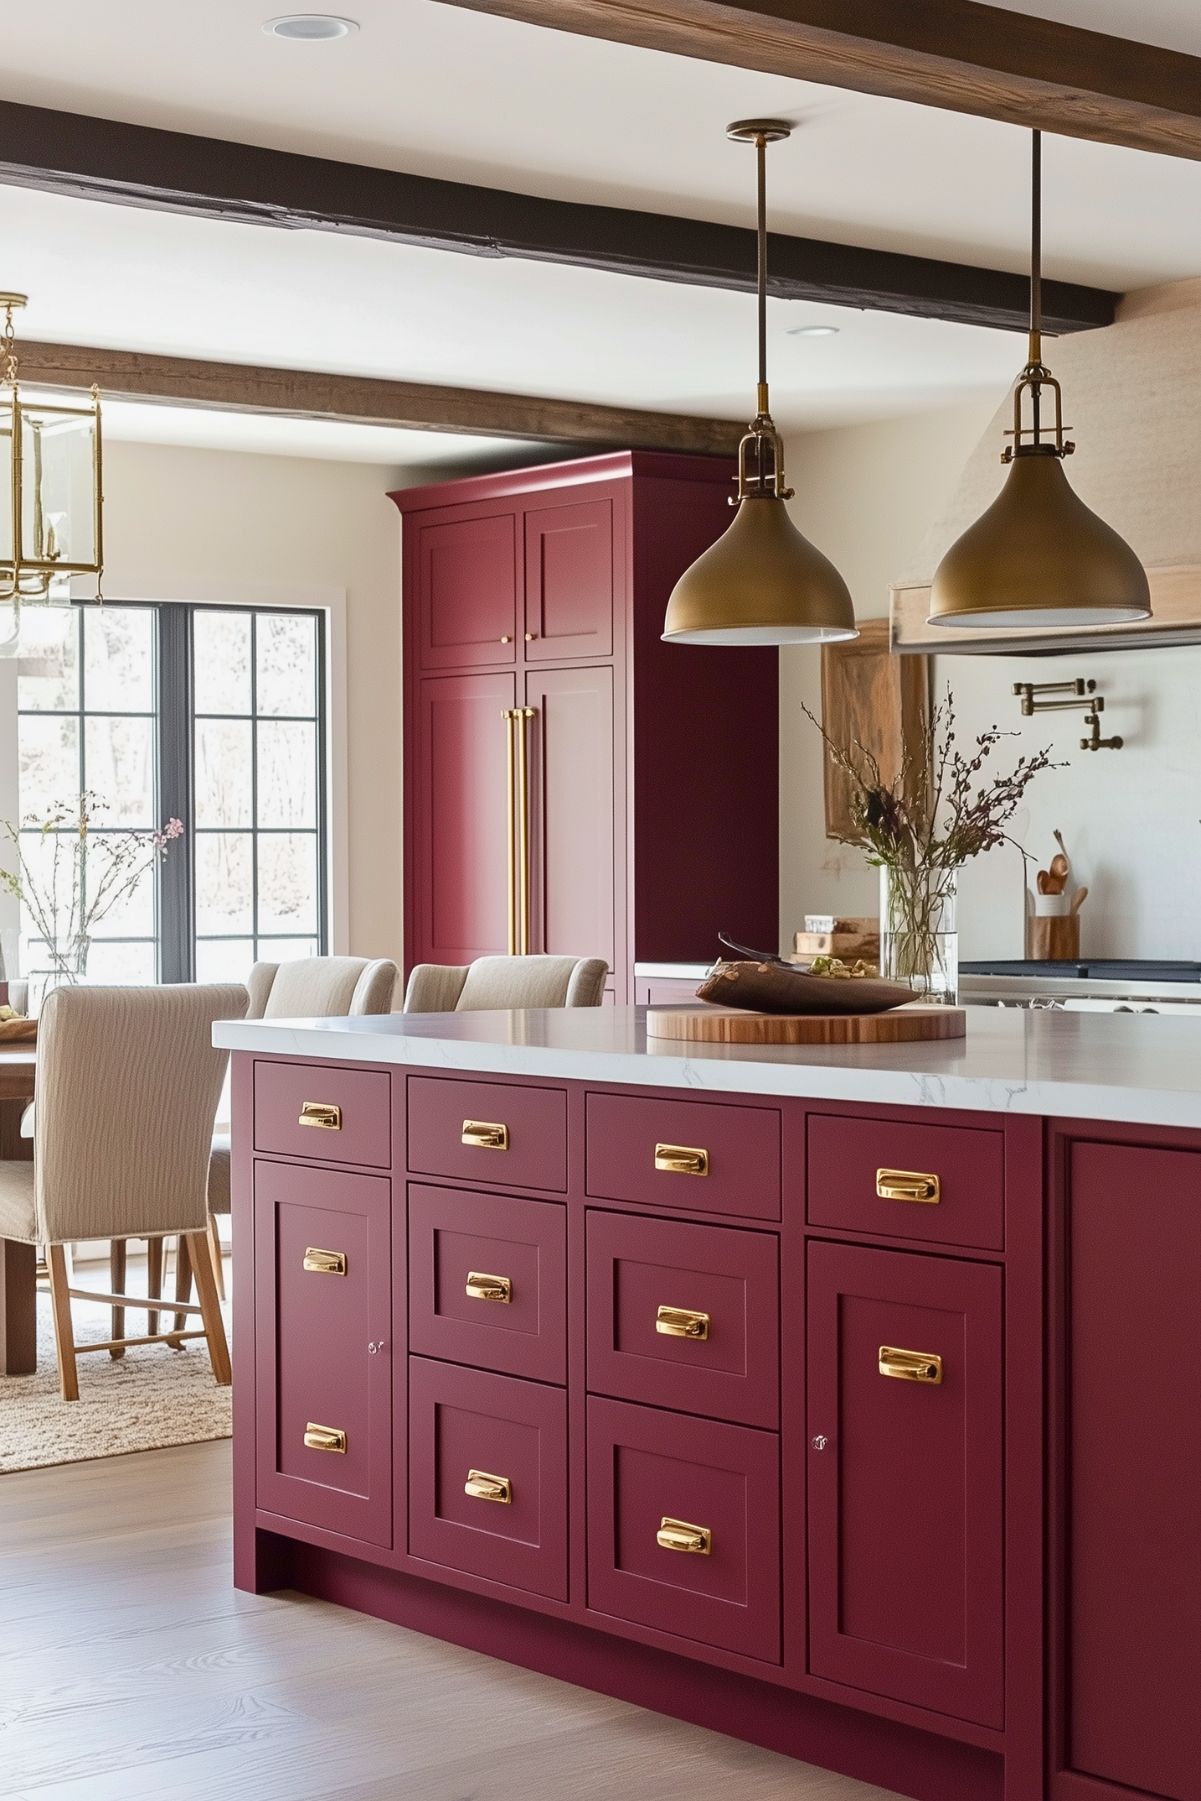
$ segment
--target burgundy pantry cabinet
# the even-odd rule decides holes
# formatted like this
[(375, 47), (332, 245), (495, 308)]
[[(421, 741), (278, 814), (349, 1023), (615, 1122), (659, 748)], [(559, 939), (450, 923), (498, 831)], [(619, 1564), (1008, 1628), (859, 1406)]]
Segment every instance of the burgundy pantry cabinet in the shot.
[(606, 957), (612, 971), (610, 999), (631, 999), (633, 960), (704, 960), (715, 954), (719, 928), (770, 947), (778, 941), (778, 662), (774, 650), (666, 646), (659, 640), (667, 599), (677, 577), (730, 523), (731, 465), (713, 458), (624, 452), (392, 494), (402, 514), (405, 675), (405, 934), (407, 962), (465, 963), (484, 954), (524, 951)]

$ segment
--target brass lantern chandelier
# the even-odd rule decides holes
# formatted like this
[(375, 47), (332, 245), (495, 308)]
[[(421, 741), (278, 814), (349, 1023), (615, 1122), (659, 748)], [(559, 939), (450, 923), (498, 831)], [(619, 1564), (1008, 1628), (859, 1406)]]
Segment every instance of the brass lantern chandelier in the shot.
[(757, 237), (758, 367), (757, 412), (738, 448), (737, 512), (727, 531), (678, 579), (669, 600), (662, 637), (667, 642), (704, 645), (755, 645), (812, 643), (851, 639), (858, 635), (850, 592), (834, 565), (796, 530), (785, 504), (794, 491), (785, 486), (782, 442), (770, 415), (767, 375), (766, 241), (766, 145), (790, 137), (792, 128), (777, 120), (748, 120), (729, 125), (728, 138), (756, 146), (758, 189)]
[(23, 604), (71, 601), (71, 577), (95, 575), (98, 586), (103, 564), (101, 430), (99, 392), (94, 386), (88, 403), (80, 404), (55, 396), (31, 397), (20, 388), (13, 315), (27, 303), (24, 294), (0, 292), (3, 327), (0, 336), (0, 639), (16, 635)]
[[(1062, 460), (1076, 448), (1064, 435), (1060, 385), (1041, 359), (1041, 133), (1035, 130), (1032, 149), (1031, 294), (1028, 360), (1013, 390), (1012, 442), (1001, 455), (1010, 472), (995, 502), (946, 552), (933, 579), (929, 623), (936, 626), (974, 628), (1099, 626), (1144, 619), (1152, 615), (1147, 575), (1131, 547), (1079, 499), (1066, 479)], [(1048, 391), (1053, 401), (1053, 425), (1044, 423), (1043, 399)]]

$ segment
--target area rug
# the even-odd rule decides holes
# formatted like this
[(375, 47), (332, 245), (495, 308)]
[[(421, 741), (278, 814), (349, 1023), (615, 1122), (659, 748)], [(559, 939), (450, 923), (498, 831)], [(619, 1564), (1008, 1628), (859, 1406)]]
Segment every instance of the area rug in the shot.
[[(24, 1377), (0, 1376), (0, 1473), (230, 1437), (231, 1431), (231, 1389), (216, 1386), (203, 1340), (186, 1341), (178, 1352), (163, 1344), (131, 1348), (117, 1361), (104, 1352), (89, 1353), (78, 1360), (80, 1396), (78, 1402), (64, 1404), (59, 1394), (52, 1320), (48, 1295), (38, 1294), (38, 1365), (36, 1374)], [(76, 1342), (97, 1342), (111, 1336), (109, 1307), (76, 1300), (72, 1305)], [(80, 1286), (107, 1286), (107, 1272), (79, 1271)], [(130, 1314), (127, 1329), (137, 1333), (146, 1315)]]

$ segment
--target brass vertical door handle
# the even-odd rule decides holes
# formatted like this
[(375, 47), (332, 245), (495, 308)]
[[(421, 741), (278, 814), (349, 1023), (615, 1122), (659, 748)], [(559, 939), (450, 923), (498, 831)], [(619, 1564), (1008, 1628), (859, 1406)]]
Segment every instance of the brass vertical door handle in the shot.
[(515, 736), (516, 709), (504, 708), (502, 713), (506, 734), (506, 843), (507, 879), (507, 954), (514, 955), (517, 951), (517, 841), (516, 755)]
[(516, 832), (517, 954), (529, 955), (531, 947), (531, 848), (530, 815), (529, 725), (537, 710), (528, 705), (514, 709), (516, 725)]

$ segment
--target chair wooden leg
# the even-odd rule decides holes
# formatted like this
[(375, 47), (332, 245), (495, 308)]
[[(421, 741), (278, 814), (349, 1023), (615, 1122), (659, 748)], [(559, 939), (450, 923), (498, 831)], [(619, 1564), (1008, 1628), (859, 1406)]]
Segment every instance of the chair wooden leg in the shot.
[[(115, 1294), (125, 1294), (127, 1274), (127, 1240), (115, 1239), (110, 1242), (110, 1291)], [(111, 1336), (115, 1340), (125, 1337), (125, 1308), (113, 1306), (111, 1310)], [(123, 1347), (110, 1350), (110, 1357), (115, 1360), (125, 1356)]]
[[(187, 1235), (180, 1234), (177, 1244), (175, 1274), (175, 1300), (187, 1304), (191, 1298), (193, 1281), (190, 1249)], [(180, 1332), (187, 1326), (189, 1315), (177, 1312), (173, 1317), (173, 1331)], [(181, 1340), (174, 1338), (169, 1341), (172, 1349), (179, 1350), (183, 1348)]]
[[(163, 1275), (164, 1240), (161, 1236), (147, 1239), (147, 1297), (156, 1298), (162, 1296), (163, 1286), (162, 1281)], [(152, 1336), (158, 1333), (160, 1316), (156, 1310), (148, 1314), (147, 1334)]]
[(217, 1219), (211, 1212), (208, 1217), (208, 1235), (218, 1295), (223, 1303), (226, 1299), (226, 1288), (221, 1239)]
[(61, 1396), (65, 1402), (77, 1401), (79, 1394), (74, 1337), (70, 1306), (71, 1266), (69, 1248), (59, 1243), (47, 1246), (47, 1261), (55, 1329), (56, 1350)]
[(201, 1230), (186, 1235), (215, 1381), (222, 1387), (231, 1383), (231, 1367), (227, 1340), (205, 1231)]

